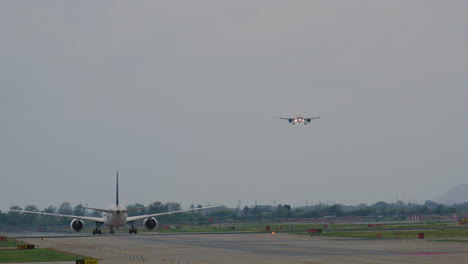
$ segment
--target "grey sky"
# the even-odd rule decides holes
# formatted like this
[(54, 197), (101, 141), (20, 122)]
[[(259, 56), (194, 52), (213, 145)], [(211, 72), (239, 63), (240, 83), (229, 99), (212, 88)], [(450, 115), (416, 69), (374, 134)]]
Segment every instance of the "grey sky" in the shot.
[[(114, 202), (115, 170), (120, 172), (122, 203), (147, 203), (155, 201), (204, 204), (223, 204), (234, 207), (241, 199), (242, 205), (284, 203), (296, 206), (321, 202), (352, 204), (401, 200), (418, 202), (434, 198), (457, 185), (468, 182), (467, 100), (468, 96), (468, 4), (464, 1), (212, 1), (0, 1), (0, 194), (0, 209), (4, 210), (13, 205), (37, 205), (40, 209), (66, 201), (104, 208)], [(297, 114), (328, 116), (306, 126), (292, 125), (272, 117)]]

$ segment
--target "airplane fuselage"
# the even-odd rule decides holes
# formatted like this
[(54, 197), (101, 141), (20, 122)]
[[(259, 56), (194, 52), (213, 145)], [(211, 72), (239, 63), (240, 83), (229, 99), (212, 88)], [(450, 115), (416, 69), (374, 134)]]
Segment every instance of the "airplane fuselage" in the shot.
[(306, 123), (303, 116), (300, 114), (299, 114), (294, 118), (292, 118), (288, 121), (294, 125), (296, 123), (300, 123), (304, 122)]
[(124, 213), (126, 209), (124, 206), (113, 206), (113, 207), (109, 209), (110, 213), (106, 213), (103, 217), (103, 222), (105, 226), (112, 227), (118, 227), (125, 226), (127, 222), (127, 213)]
[(294, 122), (300, 123), (304, 121), (305, 120), (301, 117), (303, 116), (297, 116), (294, 120)]

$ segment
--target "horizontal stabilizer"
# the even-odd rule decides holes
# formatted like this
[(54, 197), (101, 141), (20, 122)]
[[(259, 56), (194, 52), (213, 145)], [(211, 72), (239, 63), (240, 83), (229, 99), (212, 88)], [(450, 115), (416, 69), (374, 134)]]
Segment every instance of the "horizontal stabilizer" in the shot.
[(94, 208), (84, 207), (86, 209), (97, 211), (106, 213), (111, 214), (115, 212), (115, 210), (111, 210), (101, 209)]
[(135, 208), (122, 211), (126, 213), (142, 210), (147, 208), (146, 207), (142, 207), (144, 208)]
[[(102, 209), (94, 208), (83, 207), (86, 209), (102, 212), (110, 214), (116, 213), (114, 212), (118, 211), (114, 209), (115, 210)], [(142, 208), (137, 208), (126, 210), (119, 210), (121, 214), (126, 213), (137, 211), (144, 209), (146, 208), (144, 207)]]

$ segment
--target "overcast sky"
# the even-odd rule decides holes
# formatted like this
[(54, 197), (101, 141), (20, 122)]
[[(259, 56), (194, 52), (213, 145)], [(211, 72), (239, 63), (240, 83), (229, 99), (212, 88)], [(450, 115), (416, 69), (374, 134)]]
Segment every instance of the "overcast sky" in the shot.
[[(349, 204), (403, 201), (424, 202), (468, 181), (468, 33), (468, 6), (466, 1), (281, 1), (267, 0), (203, 1), (0, 1), (0, 211), (15, 205), (36, 205), (41, 209), (67, 201), (74, 205), (80, 203), (95, 207), (106, 207), (115, 202), (115, 172), (120, 171), (120, 203), (180, 202), (185, 209), (192, 204), (223, 204), (230, 207), (272, 203), (297, 206), (322, 202)], [(299, 111), (307, 116), (326, 116), (307, 125), (292, 125), (274, 116), (295, 116)]]

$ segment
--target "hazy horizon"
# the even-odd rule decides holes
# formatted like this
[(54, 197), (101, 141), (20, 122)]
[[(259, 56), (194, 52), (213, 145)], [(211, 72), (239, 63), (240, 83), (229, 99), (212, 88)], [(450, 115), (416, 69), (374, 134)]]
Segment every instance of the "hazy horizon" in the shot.
[[(464, 1), (293, 1), (186, 1), (98, 1), (59, 2), (53, 1), (0, 1), (0, 123), (0, 158), (1, 162), (0, 211), (13, 206), (37, 205), (40, 209), (67, 201), (74, 205), (80, 203), (95, 207), (108, 207), (115, 199), (115, 172), (119, 171), (121, 203), (179, 202), (185, 208), (192, 204), (223, 204), (229, 207), (251, 205), (255, 203), (300, 205), (331, 202), (350, 205), (400, 200), (420, 203), (437, 197), (460, 184), (468, 183), (467, 105), (468, 91), (468, 24), (467, 7)], [(307, 116), (326, 116), (307, 125), (291, 125), (275, 116), (295, 116), (299, 111)]]

